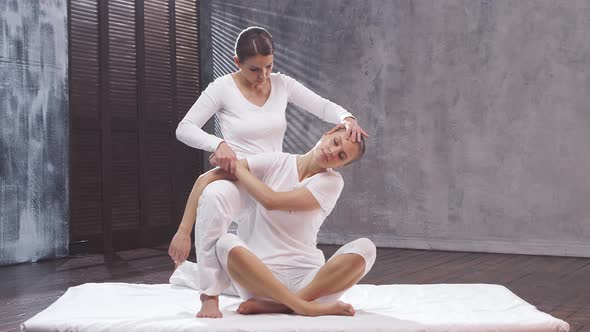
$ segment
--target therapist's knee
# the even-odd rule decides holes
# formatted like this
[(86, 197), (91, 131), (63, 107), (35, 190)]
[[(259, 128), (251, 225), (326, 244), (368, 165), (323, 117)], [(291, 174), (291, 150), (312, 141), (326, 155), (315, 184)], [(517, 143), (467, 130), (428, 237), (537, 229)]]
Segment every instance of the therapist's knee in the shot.
[(207, 202), (207, 204), (212, 205), (216, 208), (222, 208), (226, 205), (230, 195), (231, 190), (235, 190), (236, 189), (231, 187), (236, 185), (226, 180), (220, 180), (211, 183), (204, 189), (199, 200), (199, 205), (201, 205), (201, 202)]

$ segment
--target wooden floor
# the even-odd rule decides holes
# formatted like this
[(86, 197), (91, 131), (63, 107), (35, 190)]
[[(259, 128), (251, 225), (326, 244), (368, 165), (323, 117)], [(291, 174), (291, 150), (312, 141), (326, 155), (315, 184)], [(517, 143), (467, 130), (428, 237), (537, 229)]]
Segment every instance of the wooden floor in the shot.
[[(572, 332), (590, 331), (590, 258), (580, 258), (470, 253), (469, 253), (379, 248), (377, 260), (371, 272), (363, 279), (361, 283), (390, 284), (472, 283), (491, 283), (504, 285), (516, 294), (541, 310), (568, 322)], [(166, 247), (120, 251), (113, 262), (106, 264), (102, 256), (92, 255), (28, 264), (0, 267), (0, 331), (16, 331), (21, 323), (45, 308), (63, 294), (68, 287), (91, 282), (167, 283), (174, 266), (168, 257)], [(333, 246), (321, 246), (328, 257), (337, 249)]]

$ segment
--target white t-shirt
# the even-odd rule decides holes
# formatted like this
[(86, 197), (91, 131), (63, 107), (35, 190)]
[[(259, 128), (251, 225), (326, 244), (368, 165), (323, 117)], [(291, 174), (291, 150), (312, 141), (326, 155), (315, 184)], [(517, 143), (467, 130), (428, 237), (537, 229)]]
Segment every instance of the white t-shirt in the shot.
[[(271, 93), (266, 103), (261, 107), (254, 105), (244, 97), (230, 74), (218, 78), (205, 89), (180, 123), (176, 131), (177, 138), (182, 142), (192, 147), (212, 152), (224, 140), (233, 150), (239, 158), (261, 153), (282, 151), (282, 144), (287, 125), (285, 114), (287, 103), (290, 102), (315, 115), (325, 121), (335, 124), (352, 115), (340, 106), (316, 94), (297, 81), (288, 76), (278, 73), (274, 73), (270, 75), (271, 87)], [(218, 117), (219, 123), (224, 139), (214, 136), (200, 129), (215, 113)]]
[(321, 250), (317, 249), (317, 234), (326, 217), (330, 214), (338, 199), (344, 185), (342, 177), (339, 173), (330, 169), (305, 179), (300, 182), (297, 168), (296, 155), (284, 153), (266, 153), (253, 156), (247, 158), (249, 168), (251, 172), (273, 190), (279, 192), (291, 191), (303, 187), (307, 188), (317, 200), (321, 208), (307, 211), (295, 211), (267, 210), (261, 204), (257, 203), (252, 234), (245, 241), (251, 250), (268, 266), (311, 268), (322, 266), (326, 261)]

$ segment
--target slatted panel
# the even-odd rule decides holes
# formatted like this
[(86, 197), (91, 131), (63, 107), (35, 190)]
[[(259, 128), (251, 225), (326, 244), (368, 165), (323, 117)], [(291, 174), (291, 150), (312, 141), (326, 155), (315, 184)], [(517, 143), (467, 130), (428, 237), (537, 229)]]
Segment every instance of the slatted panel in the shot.
[(78, 0), (72, 2), (70, 6), (70, 31), (69, 38), (70, 58), (69, 62), (70, 72), (70, 89), (69, 93), (70, 113), (70, 178), (69, 182), (70, 192), (70, 240), (75, 241), (83, 238), (88, 234), (93, 234), (102, 232), (101, 195), (100, 143), (98, 99), (98, 82), (99, 72), (98, 49), (98, 10), (96, 0)]
[[(70, 0), (68, 4), (70, 13), (70, 95), (71, 151), (70, 171), (71, 241), (89, 240), (91, 250), (114, 248), (128, 248), (169, 239), (169, 234), (175, 230), (194, 180), (202, 171), (201, 152), (188, 147), (177, 141), (174, 134), (177, 125), (199, 95), (198, 28), (197, 1)], [(130, 239), (129, 234), (139, 235)]]
[[(176, 67), (176, 123), (180, 122), (198, 97), (201, 91), (199, 65), (199, 31), (198, 2), (194, 0), (176, 0), (175, 7)], [(175, 184), (176, 201), (179, 202), (177, 209), (178, 216), (181, 216), (182, 210), (194, 182), (202, 170), (202, 154), (191, 148), (177, 142), (176, 147), (176, 162), (177, 168)]]
[(159, 0), (146, 0), (144, 4), (145, 34), (145, 107), (144, 113), (146, 120), (145, 136), (149, 139), (146, 146), (149, 162), (149, 166), (145, 169), (150, 191), (146, 194), (148, 226), (170, 225), (173, 198), (172, 191), (172, 178), (174, 169), (170, 162), (174, 156), (173, 144), (175, 140), (172, 119), (173, 114), (172, 93), (172, 79), (170, 49), (170, 15), (168, 2)]
[(112, 219), (113, 231), (124, 229), (137, 229), (139, 225), (139, 180), (138, 171), (139, 167), (137, 111), (136, 35), (135, 26), (135, 0), (109, 0), (108, 30), (109, 48), (108, 66), (109, 70), (109, 80), (108, 103), (112, 116), (112, 182), (113, 186), (112, 205)]
[(199, 49), (198, 38), (194, 37), (199, 35), (197, 8), (197, 4), (195, 0), (177, 0), (175, 4), (176, 10), (176, 64), (177, 86), (177, 121), (180, 121), (195, 101), (201, 91), (199, 77)]

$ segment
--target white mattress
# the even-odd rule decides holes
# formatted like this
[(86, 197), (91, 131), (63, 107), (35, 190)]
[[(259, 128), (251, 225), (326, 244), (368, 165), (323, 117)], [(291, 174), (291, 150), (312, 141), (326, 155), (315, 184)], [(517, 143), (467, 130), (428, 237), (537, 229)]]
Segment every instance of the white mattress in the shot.
[(239, 298), (224, 295), (219, 298), (224, 319), (198, 319), (194, 317), (200, 306), (198, 292), (191, 288), (168, 284), (153, 285), (117, 283), (89, 283), (67, 289), (64, 295), (46, 309), (22, 324), (23, 331), (214, 331), (401, 331), (405, 332), (420, 331), (467, 331), (471, 332), (488, 331), (569, 331), (569, 324), (539, 311), (502, 286), (486, 284), (385, 285), (357, 285), (344, 294), (342, 300), (352, 304), (357, 311), (354, 317), (327, 316), (321, 317), (305, 317), (281, 314), (270, 314), (246, 316), (234, 312), (240, 302)]

